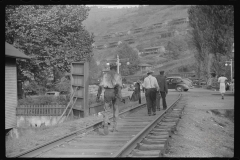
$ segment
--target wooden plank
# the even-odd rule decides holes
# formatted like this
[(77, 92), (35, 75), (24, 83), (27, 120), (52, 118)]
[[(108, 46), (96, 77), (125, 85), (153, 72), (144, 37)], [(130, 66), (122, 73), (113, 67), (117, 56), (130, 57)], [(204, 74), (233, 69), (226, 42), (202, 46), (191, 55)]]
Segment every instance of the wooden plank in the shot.
[(16, 120), (17, 96), (17, 78), (16, 65), (16, 61), (15, 59), (11, 59), (11, 61), (5, 61), (5, 129), (7, 129), (12, 128), (16, 126)]

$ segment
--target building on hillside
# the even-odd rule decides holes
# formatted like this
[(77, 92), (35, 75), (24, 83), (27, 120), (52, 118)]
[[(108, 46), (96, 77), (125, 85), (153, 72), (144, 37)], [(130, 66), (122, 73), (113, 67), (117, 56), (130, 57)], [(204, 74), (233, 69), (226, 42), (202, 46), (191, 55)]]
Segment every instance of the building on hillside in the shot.
[(109, 48), (112, 48), (118, 46), (118, 41), (114, 41), (116, 42), (110, 42), (108, 45)]
[(104, 38), (102, 39), (107, 39), (112, 37), (110, 35), (106, 35), (102, 37)]
[(131, 44), (135, 42), (133, 38), (128, 39), (125, 40), (123, 41), (129, 44)]
[(99, 45), (95, 47), (98, 49), (103, 49), (104, 47), (104, 45)]
[(116, 37), (117, 34), (115, 33), (109, 33), (109, 35), (112, 39), (112, 37)]
[(19, 88), (17, 87), (17, 83), (21, 83), (18, 81), (17, 72), (16, 59), (27, 59), (31, 58), (27, 56), (23, 53), (11, 45), (5, 42), (5, 130), (14, 128), (17, 126), (16, 113), (16, 108), (18, 104), (18, 96)]
[(154, 28), (161, 28), (163, 25), (163, 23), (156, 23), (152, 25)]
[(165, 51), (165, 47), (163, 46), (155, 46), (157, 47), (145, 48), (144, 49), (144, 54), (143, 52), (144, 55), (153, 54), (164, 53)]
[(175, 31), (170, 31), (172, 32), (168, 32), (162, 33), (161, 32), (160, 37), (163, 38), (173, 37), (175, 35)]
[(188, 17), (186, 18), (182, 18), (174, 19), (167, 24), (170, 25), (168, 26), (181, 24), (188, 23), (189, 20)]
[(138, 33), (143, 31), (145, 30), (141, 27), (142, 28), (136, 28), (132, 30), (134, 34), (135, 33)]
[(152, 65), (146, 64), (147, 63), (143, 63), (138, 65), (140, 68), (141, 72), (147, 71), (148, 69), (152, 69)]

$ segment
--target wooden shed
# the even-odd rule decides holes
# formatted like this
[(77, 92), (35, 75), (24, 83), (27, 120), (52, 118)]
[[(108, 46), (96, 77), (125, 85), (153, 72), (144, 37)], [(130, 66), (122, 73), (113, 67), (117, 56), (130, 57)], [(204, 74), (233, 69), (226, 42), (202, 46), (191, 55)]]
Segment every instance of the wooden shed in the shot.
[(24, 54), (11, 45), (5, 42), (5, 129), (10, 129), (16, 127), (17, 122), (16, 119), (16, 108), (18, 104), (17, 91), (17, 76), (16, 59), (29, 59), (29, 57)]
[(142, 73), (147, 70), (152, 68), (152, 65), (146, 64), (140, 64), (137, 66), (139, 66)]

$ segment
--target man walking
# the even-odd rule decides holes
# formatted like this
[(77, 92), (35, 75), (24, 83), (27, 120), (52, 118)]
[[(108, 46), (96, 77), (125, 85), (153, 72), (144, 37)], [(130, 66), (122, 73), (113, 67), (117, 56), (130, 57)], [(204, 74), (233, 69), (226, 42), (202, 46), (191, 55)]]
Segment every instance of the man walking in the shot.
[[(158, 84), (160, 88), (160, 92), (162, 99), (163, 106), (163, 110), (165, 110), (167, 107), (166, 100), (166, 96), (168, 93), (168, 86), (166, 80), (166, 78), (164, 74), (164, 71), (160, 71), (160, 75), (159, 75), (156, 77)], [(159, 108), (156, 109), (160, 110), (160, 103), (160, 98), (156, 101), (159, 101), (159, 102), (156, 103), (159, 103), (159, 107), (158, 105)]]
[(148, 76), (144, 79), (143, 86), (145, 91), (145, 95), (147, 104), (148, 111), (148, 115), (151, 116), (152, 111), (154, 116), (155, 114), (156, 116), (156, 94), (159, 90), (159, 84), (158, 86), (157, 80), (156, 78), (152, 76), (153, 71), (148, 71), (147, 74)]
[[(118, 103), (123, 100), (122, 99), (121, 89), (122, 87), (122, 79), (121, 75), (116, 72), (117, 68), (118, 67), (114, 64), (110, 64), (110, 71), (104, 74), (100, 83), (97, 95), (97, 99), (98, 101), (102, 92), (102, 88), (104, 88), (105, 89), (104, 94), (104, 110), (106, 111), (110, 108), (108, 107), (113, 107), (113, 130), (111, 131), (117, 131), (117, 123), (119, 111), (118, 107)], [(104, 121), (109, 123), (109, 120), (107, 114), (103, 114), (104, 120)]]

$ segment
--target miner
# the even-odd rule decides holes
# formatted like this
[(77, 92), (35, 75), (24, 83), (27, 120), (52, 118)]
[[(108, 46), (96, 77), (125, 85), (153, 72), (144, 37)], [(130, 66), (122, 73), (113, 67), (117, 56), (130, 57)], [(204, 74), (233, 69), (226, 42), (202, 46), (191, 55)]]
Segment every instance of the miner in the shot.
[[(103, 74), (103, 76), (99, 85), (97, 96), (97, 102), (99, 99), (101, 94), (103, 89), (104, 89), (104, 110), (107, 111), (111, 109), (109, 108), (113, 108), (113, 125), (112, 132), (117, 131), (117, 123), (119, 111), (118, 106), (120, 101), (121, 103), (122, 99), (122, 95), (121, 93), (122, 85), (122, 79), (121, 75), (117, 73), (117, 66), (115, 63), (111, 63), (113, 64), (110, 64), (110, 71)], [(103, 113), (104, 121), (109, 123), (109, 120), (107, 114), (105, 113), (107, 112)]]

